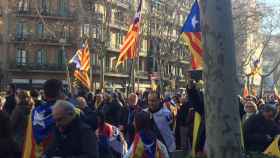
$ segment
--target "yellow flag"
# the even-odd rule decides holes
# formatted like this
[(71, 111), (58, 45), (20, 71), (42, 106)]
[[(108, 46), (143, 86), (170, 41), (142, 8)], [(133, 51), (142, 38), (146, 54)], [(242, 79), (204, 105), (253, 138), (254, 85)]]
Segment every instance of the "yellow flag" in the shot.
[(155, 90), (156, 92), (157, 86), (154, 80), (152, 80), (151, 87), (151, 88), (154, 92)]
[(200, 128), (201, 120), (201, 115), (197, 112), (195, 112), (194, 120), (193, 135), (192, 150), (192, 154), (194, 158), (196, 153), (195, 150), (198, 138), (199, 126)]
[(280, 152), (278, 144), (280, 137), (280, 136), (279, 134), (270, 145), (264, 152), (264, 154), (277, 157), (280, 158)]

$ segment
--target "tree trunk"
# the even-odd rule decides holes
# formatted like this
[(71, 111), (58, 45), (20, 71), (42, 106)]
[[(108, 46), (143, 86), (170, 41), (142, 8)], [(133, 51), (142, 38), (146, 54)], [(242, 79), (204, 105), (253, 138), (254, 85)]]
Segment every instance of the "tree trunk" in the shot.
[(207, 144), (208, 158), (238, 158), (242, 157), (241, 150), (240, 115), (239, 117), (237, 98), (238, 90), (237, 92), (238, 82), (236, 72), (235, 49), (234, 44), (233, 27), (231, 7), (231, 0), (201, 0), (202, 20), (202, 30), (204, 55), (205, 67), (204, 71), (205, 89), (206, 128), (206, 139)]

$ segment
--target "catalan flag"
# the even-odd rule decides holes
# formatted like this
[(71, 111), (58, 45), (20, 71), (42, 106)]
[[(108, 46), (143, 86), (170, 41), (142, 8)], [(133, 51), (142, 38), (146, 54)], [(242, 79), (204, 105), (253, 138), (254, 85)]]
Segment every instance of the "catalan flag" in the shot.
[(198, 70), (203, 68), (203, 53), (201, 36), (200, 19), (200, 11), (199, 6), (197, 0), (196, 0), (192, 7), (191, 12), (188, 17), (181, 31), (182, 33), (181, 37), (182, 36), (191, 52), (192, 58), (192, 69), (194, 70)]
[(41, 158), (43, 154), (46, 150), (46, 148), (49, 144), (52, 139), (52, 131), (55, 125), (55, 123), (52, 117), (52, 106), (54, 105), (55, 101), (46, 101), (48, 102), (44, 103), (37, 107), (33, 109), (29, 117), (28, 125), (27, 126), (25, 139), (22, 158)]
[(260, 73), (261, 69), (260, 60), (259, 59), (255, 59), (257, 60), (253, 61), (253, 68), (251, 68), (251, 71), (249, 75), (256, 75)]
[(88, 42), (86, 41), (81, 49), (78, 49), (74, 56), (72, 58), (69, 62), (75, 64), (76, 68), (75, 72), (74, 73), (74, 77), (80, 81), (83, 85), (89, 89), (91, 88), (91, 83), (88, 74), (88, 72), (90, 68), (90, 54), (88, 44)]
[(124, 42), (121, 47), (120, 50), (120, 54), (117, 62), (116, 67), (121, 64), (128, 59), (132, 59), (136, 57), (137, 56), (136, 52), (137, 48), (137, 43), (139, 35), (140, 29), (141, 10), (142, 4), (142, 0), (140, 0), (140, 2), (136, 13), (134, 17), (133, 22), (130, 27), (126, 36)]

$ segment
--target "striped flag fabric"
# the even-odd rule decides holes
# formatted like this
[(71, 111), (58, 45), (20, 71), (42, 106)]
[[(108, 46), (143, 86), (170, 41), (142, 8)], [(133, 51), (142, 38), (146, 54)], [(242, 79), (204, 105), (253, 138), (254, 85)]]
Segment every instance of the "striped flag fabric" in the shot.
[(182, 28), (181, 33), (182, 31), (182, 35), (181, 35), (186, 43), (186, 44), (190, 50), (192, 58), (192, 69), (195, 70), (199, 70), (203, 69), (203, 56), (202, 41), (201, 36), (202, 36), (201, 32), (200, 23), (200, 11), (198, 2), (196, 0), (192, 7), (191, 11), (185, 23)]
[(133, 22), (130, 27), (123, 43), (120, 49), (120, 54), (117, 61), (116, 68), (121, 64), (125, 62), (128, 59), (132, 59), (136, 57), (137, 55), (136, 51), (137, 49), (137, 43), (139, 35), (140, 29), (141, 10), (142, 6), (142, 0), (140, 0), (140, 2), (136, 13), (134, 17)]
[(85, 87), (89, 89), (91, 88), (91, 84), (89, 76), (86, 71), (82, 71), (76, 70), (74, 73), (74, 77), (80, 81)]
[(82, 50), (81, 63), (81, 70), (86, 71), (86, 72), (89, 71), (90, 67), (90, 53), (89, 49), (88, 42), (86, 41), (83, 46)]
[(81, 49), (78, 49), (76, 53), (69, 62), (69, 63), (73, 63), (76, 65), (76, 69), (74, 73), (74, 77), (80, 81), (86, 88), (90, 89), (91, 87), (91, 82), (89, 77), (88, 72), (90, 69), (90, 53), (88, 43), (86, 40)]

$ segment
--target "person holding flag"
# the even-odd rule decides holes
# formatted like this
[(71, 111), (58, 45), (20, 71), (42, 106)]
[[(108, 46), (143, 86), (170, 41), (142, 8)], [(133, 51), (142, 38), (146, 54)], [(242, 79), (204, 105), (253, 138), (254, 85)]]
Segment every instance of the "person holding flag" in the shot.
[(52, 132), (55, 126), (55, 124), (54, 120), (52, 116), (52, 108), (56, 101), (61, 98), (63, 97), (63, 85), (61, 81), (54, 79), (52, 79), (45, 82), (43, 87), (46, 100), (46, 102), (38, 106), (33, 109), (29, 118), (29, 119), (26, 131), (26, 135), (24, 145), (22, 158), (41, 158), (43, 154), (46, 150), (46, 148), (52, 140), (53, 138), (53, 134)]
[(135, 113), (134, 125), (136, 130), (136, 134), (134, 138), (134, 140), (129, 150), (124, 157), (125, 158), (169, 158), (168, 152), (166, 147), (156, 136), (151, 129), (151, 124), (149, 124), (149, 114), (143, 111), (140, 111)]
[[(203, 57), (202, 40), (202, 36), (200, 24), (200, 8), (197, 0), (195, 0), (195, 1), (191, 9), (191, 11), (187, 18), (187, 19), (183, 26), (181, 30), (182, 34), (181, 35), (186, 43), (191, 53), (192, 59), (192, 69), (197, 71), (198, 70), (202, 70), (203, 68)], [(195, 83), (190, 83), (187, 90), (189, 95), (190, 95), (191, 100), (190, 101), (194, 107), (195, 112), (194, 123), (193, 136), (192, 151), (192, 155), (195, 156), (199, 153), (203, 155), (205, 142), (206, 138), (205, 137), (205, 131), (204, 110), (204, 106), (203, 95), (202, 91), (198, 90), (195, 85)]]

